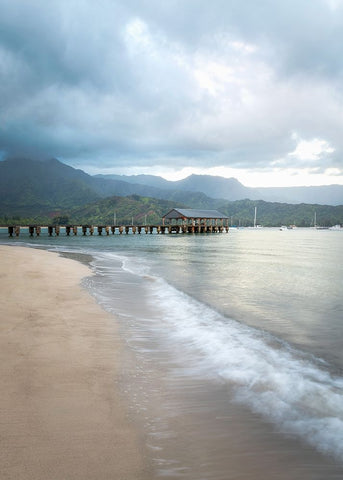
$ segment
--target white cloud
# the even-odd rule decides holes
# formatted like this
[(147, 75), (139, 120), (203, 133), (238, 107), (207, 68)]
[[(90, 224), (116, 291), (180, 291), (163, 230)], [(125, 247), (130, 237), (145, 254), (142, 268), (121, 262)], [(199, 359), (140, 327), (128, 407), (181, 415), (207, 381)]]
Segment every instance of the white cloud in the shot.
[[(262, 172), (266, 180), (268, 171), (275, 176), (282, 169), (301, 169), (337, 180), (338, 176), (329, 172), (341, 172), (343, 163), (343, 100), (342, 75), (343, 13), (338, 0), (321, 0), (290, 2), (256, 2), (248, 0), (243, 4), (215, 0), (211, 5), (203, 0), (156, 2), (98, 0), (99, 4), (86, 0), (81, 4), (75, 0), (52, 0), (48, 5), (42, 0), (35, 0), (30, 7), (20, 0), (0, 0), (1, 13), (0, 26), (0, 150), (12, 154), (28, 152), (34, 143), (42, 155), (61, 157), (81, 167), (84, 158), (96, 168), (141, 168), (152, 165), (157, 169), (174, 167), (175, 172), (187, 168), (193, 171), (224, 168), (235, 173)], [(307, 28), (302, 23), (306, 16)]]
[(325, 140), (320, 139), (316, 138), (309, 140), (298, 139), (296, 135), (296, 138), (298, 142), (296, 147), (294, 151), (288, 154), (290, 157), (294, 157), (298, 159), (307, 161), (318, 160), (324, 155), (330, 154), (335, 152), (335, 149), (331, 147), (329, 143)]
[(343, 1), (341, 0), (326, 0), (328, 5), (330, 9), (334, 12), (343, 6)]

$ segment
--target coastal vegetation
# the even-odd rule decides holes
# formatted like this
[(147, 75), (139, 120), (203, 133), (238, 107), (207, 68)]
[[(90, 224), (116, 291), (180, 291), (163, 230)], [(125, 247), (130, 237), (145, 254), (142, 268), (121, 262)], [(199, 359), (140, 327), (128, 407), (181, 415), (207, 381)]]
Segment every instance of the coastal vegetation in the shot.
[(251, 226), (253, 224), (254, 208), (257, 207), (257, 223), (267, 227), (286, 225), (295, 225), (299, 227), (307, 227), (314, 226), (314, 216), (316, 213), (316, 224), (323, 226), (329, 226), (343, 223), (343, 205), (336, 206), (312, 204), (292, 204), (273, 202), (242, 200), (241, 201), (229, 202), (219, 207), (223, 213), (229, 216), (231, 225)]
[[(187, 208), (216, 209), (230, 217), (230, 225), (245, 226), (253, 226), (255, 206), (257, 210), (257, 223), (267, 227), (286, 225), (295, 225), (301, 227), (313, 226), (315, 213), (318, 225), (327, 226), (343, 223), (343, 205), (330, 205), (303, 203), (285, 203), (260, 200), (242, 199), (231, 201), (221, 198), (210, 197), (202, 191), (176, 190), (170, 189), (170, 182), (162, 182), (148, 176), (138, 180), (144, 182), (155, 182), (155, 185), (137, 184), (132, 181), (128, 182), (115, 178), (93, 177), (80, 170), (68, 166), (54, 159), (43, 162), (21, 159), (0, 162), (0, 225), (18, 225), (39, 224), (43, 225), (70, 224), (132, 224), (138, 225), (149, 224), (160, 224), (163, 215), (174, 207)], [(213, 195), (217, 194), (214, 187)], [(186, 185), (190, 188), (189, 180)]]
[[(124, 197), (114, 196), (87, 204), (57, 211), (44, 209), (36, 210), (30, 216), (29, 211), (25, 208), (26, 214), (18, 214), (10, 215), (1, 213), (0, 218), (0, 225), (17, 225), (40, 224), (50, 225), (83, 224), (128, 224), (142, 225), (147, 224), (161, 224), (162, 216), (174, 207), (184, 208), (191, 207), (186, 204), (135, 195)], [(229, 225), (234, 226), (252, 226), (254, 219), (254, 208), (257, 207), (257, 222), (266, 227), (285, 225), (295, 225), (299, 227), (309, 227), (314, 225), (314, 214), (316, 214), (317, 224), (323, 226), (329, 226), (337, 224), (343, 224), (343, 206), (334, 206), (302, 204), (298, 205), (246, 200), (220, 203), (216, 206), (221, 212), (230, 217)]]

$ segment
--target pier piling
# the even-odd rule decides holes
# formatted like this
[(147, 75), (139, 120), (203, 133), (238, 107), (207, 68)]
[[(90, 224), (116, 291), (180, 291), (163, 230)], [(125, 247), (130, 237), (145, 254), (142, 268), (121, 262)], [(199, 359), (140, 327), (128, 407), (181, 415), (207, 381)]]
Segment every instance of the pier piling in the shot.
[[(141, 234), (143, 233), (152, 235), (155, 234), (170, 234), (174, 233), (179, 234), (218, 233), (229, 232), (229, 226), (225, 225), (198, 223), (180, 224), (176, 223), (165, 225), (122, 225), (118, 226), (100, 225), (96, 227), (89, 225), (70, 225), (62, 226), (65, 232), (66, 236), (70, 236), (71, 231), (75, 237), (78, 233), (78, 228), (80, 228), (83, 236), (86, 236), (89, 229), (89, 235), (93, 235), (95, 227), (100, 237), (105, 230), (107, 236), (111, 234)], [(19, 237), (23, 229), (27, 229), (31, 238), (36, 234), (38, 238), (44, 228), (43, 232), (47, 232), (48, 236), (52, 237), (54, 233), (59, 236), (61, 227), (58, 225), (50, 225), (42, 227), (38, 225), (30, 225), (26, 227), (8, 225), (7, 228), (9, 237)]]

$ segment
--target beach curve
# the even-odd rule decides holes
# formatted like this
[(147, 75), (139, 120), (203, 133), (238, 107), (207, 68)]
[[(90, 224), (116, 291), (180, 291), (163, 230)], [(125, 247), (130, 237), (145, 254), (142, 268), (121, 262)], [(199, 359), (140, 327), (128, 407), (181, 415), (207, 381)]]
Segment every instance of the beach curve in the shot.
[(0, 246), (1, 269), (0, 274), (1, 300), (0, 304), (1, 322), (0, 348), (1, 394), (0, 400), (1, 422), (0, 452), (2, 479), (29, 480), (63, 479), (84, 480), (90, 479), (105, 480), (110, 478), (130, 480), (151, 478), (150, 464), (145, 455), (143, 435), (129, 417), (127, 405), (117, 386), (120, 370), (120, 342), (114, 317), (102, 309), (80, 285), (81, 278), (92, 274), (87, 266), (73, 260), (60, 257), (57, 253), (22, 247)]

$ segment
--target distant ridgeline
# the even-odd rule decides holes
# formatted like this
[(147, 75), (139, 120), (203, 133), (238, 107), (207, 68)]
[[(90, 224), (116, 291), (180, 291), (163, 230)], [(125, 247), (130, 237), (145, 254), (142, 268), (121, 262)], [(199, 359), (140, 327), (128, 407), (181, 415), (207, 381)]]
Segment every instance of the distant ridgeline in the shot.
[[(92, 176), (64, 164), (55, 159), (40, 161), (25, 159), (13, 159), (0, 162), (0, 225), (27, 225), (31, 224), (54, 225), (78, 224), (113, 225), (115, 217), (118, 225), (161, 225), (163, 215), (174, 208), (218, 210), (228, 217), (229, 225), (252, 226), (254, 221), (254, 210), (257, 206), (257, 222), (265, 226), (276, 226), (294, 224), (300, 227), (313, 226), (315, 213), (318, 225), (327, 226), (343, 223), (343, 186), (319, 187), (303, 187), (296, 189), (248, 189), (234, 179), (193, 175), (179, 182), (169, 182), (159, 177), (147, 176), (128, 177), (108, 176)], [(293, 193), (295, 202), (305, 191), (308, 198), (315, 195), (317, 204), (303, 203), (289, 203), (277, 201), (266, 201), (266, 197), (278, 198)], [(339, 205), (318, 204), (324, 196), (333, 203), (340, 201)]]

